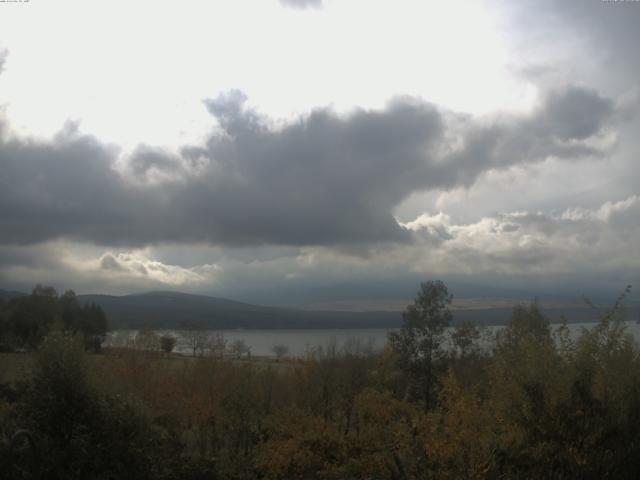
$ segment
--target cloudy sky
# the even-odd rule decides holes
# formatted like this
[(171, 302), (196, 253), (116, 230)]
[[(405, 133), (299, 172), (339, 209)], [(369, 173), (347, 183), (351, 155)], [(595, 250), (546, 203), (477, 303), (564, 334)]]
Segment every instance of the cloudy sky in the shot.
[(629, 283), (640, 288), (640, 60), (640, 1), (496, 1), (255, 0), (156, 2), (33, 0), (0, 3), (0, 288), (28, 290), (37, 282), (80, 292), (127, 293), (161, 289), (203, 293), (263, 303), (365, 302), (371, 300), (411, 298), (420, 280), (443, 278), (459, 296), (544, 295), (617, 294)]

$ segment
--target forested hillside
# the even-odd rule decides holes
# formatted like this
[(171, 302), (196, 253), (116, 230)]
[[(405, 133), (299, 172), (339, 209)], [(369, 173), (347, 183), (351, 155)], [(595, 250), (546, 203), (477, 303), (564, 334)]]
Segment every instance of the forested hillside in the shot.
[[(100, 307), (108, 318), (110, 329), (132, 328), (137, 330), (145, 325), (152, 325), (158, 328), (177, 329), (185, 322), (211, 329), (262, 329), (381, 328), (398, 328), (402, 321), (401, 311), (383, 310), (353, 311), (296, 309), (257, 305), (204, 295), (198, 295), (166, 291), (119, 296), (94, 294), (77, 295), (78, 302), (83, 305), (95, 305)], [(477, 301), (471, 307), (458, 308), (451, 306), (455, 314), (453, 323), (471, 321), (479, 325), (504, 325), (511, 316), (512, 307), (485, 305)], [(582, 302), (564, 300), (564, 304), (552, 303), (541, 307), (552, 322), (557, 323), (565, 320), (571, 323), (597, 321), (599, 313)], [(28, 296), (24, 293), (0, 290), (0, 302), (8, 303), (11, 299)], [(639, 318), (640, 304), (628, 304), (627, 313), (629, 319)], [(516, 304), (518, 300), (502, 301)]]

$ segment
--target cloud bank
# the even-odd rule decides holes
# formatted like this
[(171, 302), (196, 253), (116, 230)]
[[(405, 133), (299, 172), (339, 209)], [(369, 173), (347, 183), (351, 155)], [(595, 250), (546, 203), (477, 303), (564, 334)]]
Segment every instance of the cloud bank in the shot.
[[(371, 297), (373, 291), (377, 298), (409, 297), (420, 279), (437, 277), (466, 283), (482, 277), (488, 284), (514, 288), (527, 288), (524, 283), (543, 279), (543, 291), (576, 296), (582, 291), (612, 297), (625, 285), (638, 280), (640, 261), (635, 248), (640, 241), (640, 197), (636, 195), (614, 202), (607, 202), (595, 208), (570, 208), (554, 214), (520, 211), (484, 217), (474, 222), (456, 223), (446, 214), (423, 215), (403, 225), (412, 237), (412, 243), (370, 248), (366, 257), (326, 247), (302, 247), (288, 248), (268, 246), (235, 250), (199, 245), (191, 246), (192, 258), (186, 262), (164, 248), (139, 250), (117, 249), (83, 251), (82, 245), (65, 242), (52, 242), (24, 247), (0, 247), (0, 271), (25, 288), (32, 286), (33, 280), (68, 286), (80, 286), (84, 289), (120, 293), (156, 289), (175, 289), (208, 292), (214, 289), (217, 294), (253, 301), (290, 302), (316, 299), (339, 300)], [(175, 247), (181, 253), (185, 247)]]
[(357, 110), (343, 117), (325, 108), (280, 126), (245, 106), (246, 97), (238, 90), (204, 102), (219, 126), (202, 146), (186, 146), (174, 154), (142, 145), (128, 159), (120, 159), (116, 149), (69, 129), (50, 141), (4, 137), (0, 145), (0, 245), (30, 244), (65, 239), (101, 245), (137, 247), (173, 242), (225, 245), (366, 246), (389, 243), (411, 244), (413, 237), (410, 229), (396, 221), (392, 210), (415, 191), (471, 186), (482, 172), (554, 158), (566, 160), (604, 157), (613, 146), (611, 127), (620, 120), (614, 101), (584, 87), (568, 86), (546, 92), (535, 109), (527, 115), (500, 115), (477, 118), (438, 109), (434, 105), (415, 98), (396, 98), (381, 110)]

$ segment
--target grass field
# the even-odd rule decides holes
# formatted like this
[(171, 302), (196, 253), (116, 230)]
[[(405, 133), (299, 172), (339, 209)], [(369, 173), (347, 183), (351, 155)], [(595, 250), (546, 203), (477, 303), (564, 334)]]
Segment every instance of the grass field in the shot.
[[(36, 354), (32, 352), (28, 353), (12, 353), (2, 352), (0, 356), (0, 384), (7, 383), (15, 383), (28, 377), (33, 366)], [(120, 352), (109, 352), (102, 354), (88, 354), (89, 361), (98, 365), (106, 361), (128, 355), (139, 355), (151, 362), (161, 362), (168, 368), (174, 368), (182, 366), (186, 363), (201, 361), (207, 357), (196, 357), (179, 354), (164, 355), (164, 354), (128, 350)], [(233, 359), (233, 364), (249, 364), (260, 367), (288, 368), (296, 364), (296, 360), (286, 359), (277, 360), (272, 357), (266, 357), (252, 356), (251, 358)]]

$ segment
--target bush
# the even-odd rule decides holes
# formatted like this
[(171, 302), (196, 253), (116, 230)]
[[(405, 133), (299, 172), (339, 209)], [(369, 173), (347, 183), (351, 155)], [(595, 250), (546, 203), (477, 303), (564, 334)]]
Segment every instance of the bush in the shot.
[(172, 352), (175, 347), (177, 342), (176, 338), (170, 335), (164, 335), (160, 337), (160, 346), (163, 351), (168, 354)]
[(32, 380), (24, 402), (21, 406), (21, 416), (37, 438), (43, 461), (43, 478), (58, 479), (123, 478), (154, 478), (168, 456), (163, 450), (166, 444), (160, 431), (154, 428), (143, 412), (142, 406), (133, 397), (111, 396), (101, 396), (89, 381), (88, 369), (82, 339), (61, 333), (56, 333), (45, 338), (38, 356)]

